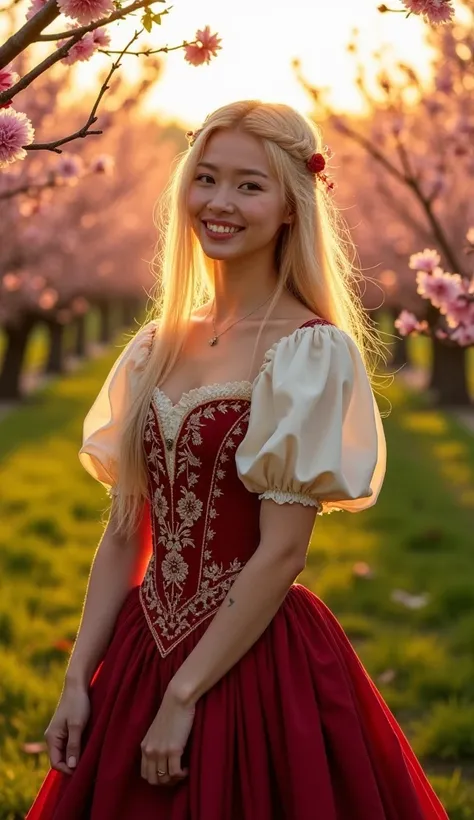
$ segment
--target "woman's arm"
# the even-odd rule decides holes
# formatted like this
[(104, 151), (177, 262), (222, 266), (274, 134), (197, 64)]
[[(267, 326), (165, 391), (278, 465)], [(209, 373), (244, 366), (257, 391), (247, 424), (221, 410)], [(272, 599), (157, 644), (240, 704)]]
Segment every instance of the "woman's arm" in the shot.
[(194, 703), (240, 660), (262, 634), (278, 610), (291, 585), (305, 566), (307, 549), (317, 509), (296, 504), (279, 505), (269, 500), (262, 500), (260, 521), (261, 537), (259, 547), (246, 564), (201, 639), (179, 669), (170, 683), (170, 691), (183, 704), (189, 705)]
[(79, 630), (66, 673), (65, 682), (66, 686), (88, 686), (96, 668), (103, 656), (111, 637), (118, 613), (130, 589), (136, 585), (139, 571), (143, 567), (146, 556), (142, 555), (143, 550), (139, 528), (132, 537), (127, 539), (114, 530), (114, 506), (93, 560)]

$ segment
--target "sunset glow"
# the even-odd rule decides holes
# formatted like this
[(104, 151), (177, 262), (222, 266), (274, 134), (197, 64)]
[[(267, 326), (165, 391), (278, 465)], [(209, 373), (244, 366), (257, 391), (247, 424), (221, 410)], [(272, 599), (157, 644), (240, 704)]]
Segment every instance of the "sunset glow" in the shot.
[[(196, 68), (184, 62), (182, 50), (164, 56), (163, 76), (148, 99), (146, 108), (161, 117), (180, 120), (183, 124), (198, 125), (209, 111), (231, 100), (256, 97), (264, 100), (285, 102), (304, 112), (310, 112), (310, 103), (300, 86), (291, 65), (293, 59), (299, 58), (304, 74), (312, 83), (331, 88), (332, 100), (337, 108), (356, 111), (362, 104), (354, 84), (354, 60), (346, 50), (353, 28), (359, 28), (361, 50), (369, 75), (373, 62), (371, 55), (376, 49), (381, 50), (388, 64), (396, 57), (412, 63), (426, 78), (429, 74), (429, 50), (423, 41), (426, 29), (420, 19), (413, 16), (407, 20), (404, 14), (379, 14), (376, 0), (335, 0), (321, 10), (307, 0), (293, 0), (291, 7), (282, 0), (241, 0), (237, 7), (218, 0), (178, 0), (161, 26), (155, 26), (146, 41), (154, 48), (177, 45), (185, 39), (192, 40), (197, 29), (207, 25), (222, 38), (222, 49), (211, 64)], [(77, 67), (83, 88), (96, 73), (99, 62), (105, 67), (110, 64), (108, 58), (98, 55), (90, 63)], [(136, 78), (147, 58), (124, 57), (123, 77)], [(114, 47), (120, 47), (138, 24), (134, 18), (114, 32)]]

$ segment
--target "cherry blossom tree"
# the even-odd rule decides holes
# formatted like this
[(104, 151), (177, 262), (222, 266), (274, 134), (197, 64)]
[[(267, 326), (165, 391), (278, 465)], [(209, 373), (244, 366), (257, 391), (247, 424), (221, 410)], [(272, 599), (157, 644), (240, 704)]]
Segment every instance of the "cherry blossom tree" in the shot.
[[(125, 5), (119, 0), (32, 0), (23, 23), (0, 47), (0, 169), (24, 159), (30, 152), (44, 150), (60, 153), (65, 144), (88, 136), (102, 134), (102, 129), (96, 128), (99, 107), (115, 73), (121, 68), (124, 57), (133, 55), (148, 58), (177, 49), (183, 49), (185, 58), (190, 64), (197, 66), (208, 63), (220, 48), (220, 41), (216, 34), (212, 34), (208, 26), (198, 31), (193, 42), (183, 41), (180, 45), (132, 50), (135, 44), (139, 46), (145, 32), (149, 34), (154, 26), (162, 23), (163, 17), (169, 13), (169, 7), (157, 12), (154, 7), (164, 0), (135, 0)], [(88, 61), (98, 52), (112, 57), (116, 55), (88, 115), (74, 132), (48, 140), (35, 140), (35, 124), (24, 112), (13, 107), (14, 98), (34, 83), (44, 74), (82, 62)], [(118, 28), (115, 24), (137, 12), (141, 13), (141, 27), (136, 30), (130, 40), (119, 48), (113, 46), (111, 34)], [(35, 44), (50, 45), (50, 50), (46, 57), (31, 59), (27, 69), (20, 73), (19, 58)], [(50, 31), (50, 26), (58, 21), (60, 30)]]
[[(474, 66), (471, 58), (474, 48), (472, 29), (473, 15), (472, 10), (464, 23), (427, 30), (434, 51), (432, 83), (424, 86), (412, 67), (401, 63), (388, 67), (385, 55), (378, 53), (379, 67), (375, 89), (366, 75), (365, 66), (358, 64), (357, 83), (369, 113), (358, 120), (337, 114), (328, 102), (327, 93), (310, 85), (296, 66), (301, 81), (313, 99), (317, 121), (324, 119), (345, 139), (346, 144), (364, 153), (366, 162), (359, 173), (362, 178), (370, 168), (364, 187), (376, 178), (384, 179), (391, 194), (392, 216), (407, 228), (414, 223), (420, 229), (416, 243), (406, 250), (406, 257), (423, 245), (434, 246), (439, 254), (443, 275), (451, 271), (464, 290), (469, 287), (471, 273), (468, 259), (462, 252), (466, 234), (474, 218), (471, 192), (474, 173), (474, 101), (472, 93), (474, 82)], [(455, 332), (452, 313), (441, 313), (437, 305), (429, 300), (425, 317), (433, 343), (433, 367), (431, 385), (439, 402), (446, 404), (466, 404), (470, 402), (466, 380), (466, 348), (469, 344), (470, 332)], [(357, 42), (349, 47), (357, 60)], [(426, 300), (426, 291), (418, 292), (419, 297)], [(464, 325), (470, 310), (464, 312)], [(413, 289), (417, 285), (413, 275)]]
[[(84, 141), (75, 145), (75, 152), (60, 155), (33, 155), (27, 167), (22, 163), (6, 175), (10, 177), (7, 188), (17, 192), (15, 196), (0, 199), (0, 322), (6, 342), (0, 373), (0, 398), (21, 398), (21, 378), (27, 346), (33, 329), (40, 323), (46, 325), (51, 337), (46, 369), (51, 372), (61, 372), (64, 366), (65, 331), (73, 325), (76, 332), (75, 352), (85, 353), (84, 323), (87, 312), (94, 306), (100, 317), (100, 341), (109, 341), (112, 333), (111, 311), (119, 309), (122, 320), (129, 324), (139, 317), (139, 306), (146, 300), (152, 277), (147, 259), (152, 258), (155, 238), (152, 217), (153, 204), (166, 182), (172, 157), (187, 144), (181, 131), (170, 129), (170, 136), (156, 123), (149, 123), (137, 114), (137, 103), (146, 91), (146, 78), (127, 96), (115, 87), (115, 111), (108, 112), (107, 125), (102, 141), (103, 153), (96, 154), (94, 141)], [(73, 107), (61, 110), (61, 121), (69, 127), (83, 115)], [(36, 104), (43, 91), (47, 109), (51, 82), (49, 78), (38, 85), (33, 96)], [(149, 167), (149, 150), (143, 146), (156, 147), (152, 174)], [(48, 124), (43, 116), (41, 123), (45, 132), (55, 127), (54, 116)], [(128, 162), (115, 164), (113, 157), (126, 155)]]

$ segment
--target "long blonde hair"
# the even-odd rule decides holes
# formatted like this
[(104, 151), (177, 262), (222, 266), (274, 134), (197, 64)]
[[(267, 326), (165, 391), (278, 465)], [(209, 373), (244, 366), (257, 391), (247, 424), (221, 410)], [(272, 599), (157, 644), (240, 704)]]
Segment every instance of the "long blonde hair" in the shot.
[(161, 238), (152, 264), (157, 278), (156, 295), (145, 322), (159, 321), (159, 331), (139, 380), (137, 392), (126, 413), (121, 439), (119, 489), (114, 505), (114, 516), (118, 528), (130, 533), (135, 527), (148, 494), (143, 444), (144, 429), (154, 387), (164, 381), (178, 359), (192, 312), (213, 295), (213, 261), (206, 257), (192, 229), (187, 209), (188, 190), (210, 135), (218, 129), (239, 129), (260, 138), (273, 172), (281, 185), (294, 217), (292, 223), (282, 228), (277, 247), (278, 286), (268, 310), (268, 315), (286, 287), (313, 313), (331, 322), (351, 336), (358, 346), (371, 378), (379, 359), (384, 356), (379, 336), (363, 307), (355, 286), (362, 277), (354, 262), (356, 254), (349, 232), (331, 198), (306, 168), (306, 162), (312, 154), (323, 150), (321, 133), (316, 125), (287, 105), (248, 100), (228, 104), (211, 113), (196, 133), (192, 146), (177, 158), (177, 164), (155, 214)]

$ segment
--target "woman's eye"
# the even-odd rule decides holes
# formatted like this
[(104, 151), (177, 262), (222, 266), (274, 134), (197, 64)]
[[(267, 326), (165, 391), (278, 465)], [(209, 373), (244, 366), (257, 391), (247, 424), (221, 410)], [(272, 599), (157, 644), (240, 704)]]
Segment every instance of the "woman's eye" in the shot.
[(254, 186), (248, 190), (262, 190), (260, 186), (258, 184), (251, 182), (248, 182), (243, 184), (243, 185), (247, 185)]
[(196, 177), (197, 182), (198, 181), (202, 181), (209, 180), (213, 181), (213, 179), (210, 175), (206, 174), (201, 174)]

